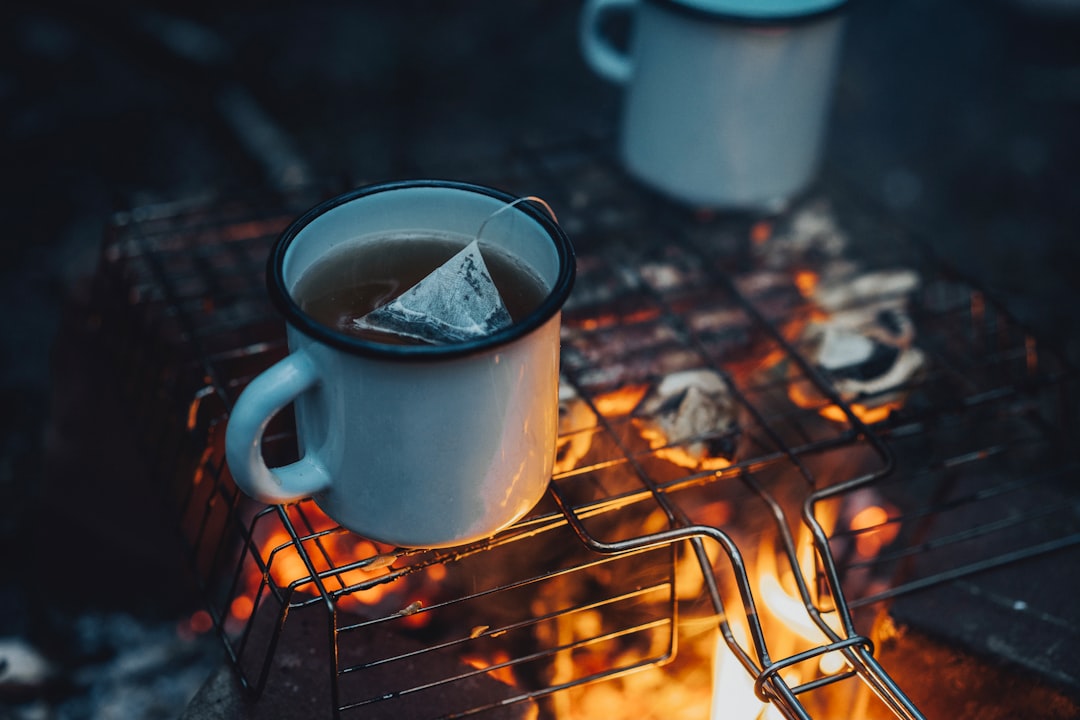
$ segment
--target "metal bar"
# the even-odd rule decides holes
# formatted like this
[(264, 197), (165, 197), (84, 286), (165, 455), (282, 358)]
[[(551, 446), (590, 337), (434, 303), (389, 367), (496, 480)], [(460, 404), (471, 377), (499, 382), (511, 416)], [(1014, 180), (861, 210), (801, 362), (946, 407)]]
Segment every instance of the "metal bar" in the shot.
[[(630, 447), (579, 384), (579, 393), (597, 417), (596, 431), (611, 441), (617, 455), (562, 474), (550, 485), (555, 512), (533, 516), (493, 539), (445, 552), (394, 551), (412, 563), (368, 582), (347, 584), (343, 573), (364, 566), (364, 559), (340, 564), (327, 541), (341, 529), (318, 530), (299, 506), (300, 528), (283, 509), (272, 511), (290, 538), (264, 562), (255, 540), (255, 519), (248, 525), (240, 518), (239, 496), (220, 466), (214, 474), (218, 487), (198, 510), (183, 502), (199, 517), (190, 558), (209, 548), (209, 573), (223, 573), (229, 599), (238, 592), (247, 560), (263, 575), (254, 601), (281, 603), (268, 648), (272, 655), (290, 611), (315, 609), (330, 615), (332, 686), (336, 713), (360, 705), (339, 694), (338, 678), (363, 667), (338, 668), (338, 644), (363, 635), (364, 623), (340, 623), (340, 603), (353, 593), (374, 585), (402, 582), (425, 568), (476, 559), (498, 548), (568, 527), (583, 546), (607, 559), (687, 543), (704, 577), (704, 592), (718, 618), (721, 639), (756, 681), (760, 693), (787, 717), (810, 718), (798, 696), (855, 675), (899, 718), (923, 717), (875, 660), (868, 643), (856, 630), (852, 612), (871, 603), (1079, 543), (1077, 532), (922, 578), (914, 577), (872, 597), (848, 600), (830, 546), (844, 531), (825, 532), (818, 517), (823, 502), (844, 500), (859, 489), (887, 484), (897, 473), (894, 442), (931, 435), (950, 415), (999, 410), (1029, 422), (1034, 446), (1055, 445), (1055, 419), (1073, 411), (1063, 386), (1074, 374), (982, 290), (932, 257), (922, 269), (930, 283), (919, 318), (921, 336), (932, 341), (932, 371), (905, 390), (911, 393), (953, 381), (955, 405), (913, 407), (884, 422), (868, 425), (836, 392), (831, 382), (728, 275), (715, 252), (687, 234), (687, 213), (623, 184), (611, 157), (597, 155), (595, 145), (569, 143), (558, 148), (572, 173), (552, 172), (544, 160), (549, 148), (515, 147), (513, 157), (525, 180), (549, 189), (593, 240), (616, 236), (632, 221), (700, 262), (711, 285), (723, 290), (822, 398), (822, 406), (836, 406), (844, 419), (828, 437), (815, 437), (803, 423), (815, 410), (788, 412), (760, 407), (748, 392), (783, 393), (784, 385), (744, 388), (685, 325), (686, 319), (667, 297), (636, 277), (637, 289), (660, 312), (655, 321), (673, 329), (679, 343), (727, 380), (763, 447), (759, 455), (718, 471), (692, 471), (656, 481), (643, 465), (655, 454)], [(119, 273), (103, 294), (137, 286), (145, 299), (122, 298), (116, 306), (147, 318), (162, 312), (179, 325), (208, 383), (194, 389), (203, 401), (213, 394), (227, 413), (232, 395), (249, 377), (231, 371), (233, 364), (284, 350), (283, 338), (262, 334), (258, 312), (223, 319), (198, 315), (202, 298), (189, 291), (200, 282), (215, 296), (258, 299), (261, 283), (229, 285), (230, 275), (251, 265), (238, 236), (268, 244), (270, 227), (283, 224), (282, 211), (214, 214), (210, 209), (172, 208), (128, 216), (105, 260)], [(676, 493), (738, 479), (765, 503), (805, 611), (829, 642), (790, 657), (772, 658), (740, 546), (724, 528), (693, 524), (675, 498)], [(613, 203), (625, 213), (621, 224), (592, 216), (590, 207), (576, 209), (573, 168), (596, 170), (622, 193)], [(667, 521), (667, 529), (609, 542), (591, 535), (587, 520), (612, 518), (646, 505), (661, 511)], [(880, 467), (822, 488), (809, 460), (853, 446), (868, 450)], [(561, 486), (589, 473), (622, 467), (638, 484), (619, 495), (597, 496), (575, 508)], [(728, 578), (712, 568), (705, 542), (716, 543), (726, 557), (750, 632), (750, 650), (737, 643), (729, 625), (719, 582)], [(1034, 510), (1014, 520), (984, 523), (882, 554), (882, 562), (920, 554), (953, 541), (997, 533), (1011, 525), (1035, 522)], [(778, 676), (783, 668), (827, 652), (841, 652), (853, 670), (790, 687)], [(756, 475), (768, 467), (789, 474), (806, 488), (799, 517), (790, 517)], [(1008, 460), (1017, 447), (1013, 439), (950, 455), (936, 469), (939, 488), (948, 482), (947, 472), (993, 456)], [(905, 508), (889, 521), (902, 524), (937, 517), (964, 502), (1015, 489), (1017, 481), (920, 508)], [(277, 552), (296, 551), (310, 575), (279, 589), (269, 571)], [(794, 519), (811, 531), (820, 578), (803, 576), (790, 526)], [(211, 613), (231, 661), (240, 666), (254, 619), (243, 627), (237, 646), (224, 630), (228, 610), (211, 605)], [(153, 383), (155, 355), (136, 343), (131, 352), (117, 353), (134, 365), (133, 382)], [(554, 577), (555, 572), (488, 588), (444, 603), (474, 601)], [(195, 260), (182, 278), (169, 268), (169, 255), (194, 249)], [(1046, 419), (1036, 401), (1044, 391), (1058, 390), (1058, 414)], [(211, 537), (211, 505), (223, 502), (229, 507), (219, 538)], [(547, 696), (578, 684), (568, 683), (526, 691), (504, 702)], [(229, 544), (239, 544), (241, 559), (232, 573), (222, 569)], [(242, 674), (242, 681), (258, 692), (268, 679), (269, 656), (254, 684)], [(937, 274), (970, 289), (963, 298), (937, 282)], [(193, 440), (213, 422), (225, 422), (227, 414), (186, 428)], [(814, 579), (823, 579), (832, 608), (819, 608), (825, 593), (811, 590)], [(586, 681), (619, 676), (634, 668), (614, 668)], [(822, 615), (834, 611), (842, 629), (837, 633)], [(217, 578), (198, 578), (209, 598)], [(507, 627), (527, 626), (559, 613), (549, 613)], [(614, 599), (600, 598), (577, 607), (602, 607)], [(556, 572), (567, 575), (592, 565), (583, 563)], [(216, 263), (218, 251), (229, 255), (230, 263)], [(668, 613), (673, 623), (677, 605), (673, 596)], [(641, 201), (640, 207), (626, 208), (627, 197)], [(426, 650), (454, 646), (447, 641)], [(505, 666), (525, 661), (512, 657)]]

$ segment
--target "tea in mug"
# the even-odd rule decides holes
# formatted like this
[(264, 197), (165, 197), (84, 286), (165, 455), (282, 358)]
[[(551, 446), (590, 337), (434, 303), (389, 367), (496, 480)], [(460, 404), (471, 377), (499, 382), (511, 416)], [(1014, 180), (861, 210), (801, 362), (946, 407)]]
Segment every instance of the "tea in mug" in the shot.
[[(426, 344), (421, 340), (372, 328), (359, 327), (355, 321), (400, 296), (449, 260), (470, 242), (471, 238), (454, 235), (393, 235), (344, 246), (317, 262), (302, 275), (295, 287), (293, 295), (303, 311), (318, 322), (346, 334), (385, 344)], [(484, 246), (481, 251), (484, 263), (513, 322), (518, 322), (539, 306), (548, 293), (541, 280), (521, 262), (499, 248)]]

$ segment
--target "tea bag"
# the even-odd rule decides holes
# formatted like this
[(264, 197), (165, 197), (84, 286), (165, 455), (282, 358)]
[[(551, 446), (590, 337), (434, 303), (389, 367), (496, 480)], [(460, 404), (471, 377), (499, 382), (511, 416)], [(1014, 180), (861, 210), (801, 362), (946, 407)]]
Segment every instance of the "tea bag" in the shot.
[(404, 336), (436, 344), (461, 342), (489, 335), (510, 325), (512, 321), (482, 257), (477, 240), (473, 240), (453, 257), (394, 300), (352, 321), (358, 328), (375, 330)]

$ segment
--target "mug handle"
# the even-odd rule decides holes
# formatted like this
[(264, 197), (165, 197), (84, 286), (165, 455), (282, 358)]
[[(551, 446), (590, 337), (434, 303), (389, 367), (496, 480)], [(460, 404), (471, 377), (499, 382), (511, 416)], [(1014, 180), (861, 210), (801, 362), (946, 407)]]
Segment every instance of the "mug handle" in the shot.
[(301, 499), (330, 485), (331, 479), (325, 468), (309, 454), (292, 464), (272, 469), (267, 467), (261, 452), (263, 434), (270, 420), (282, 409), (302, 393), (318, 384), (319, 378), (314, 362), (305, 351), (297, 350), (258, 375), (243, 391), (231, 411), (226, 430), (226, 459), (234, 481), (247, 494), (267, 504), (283, 503)]
[(639, 0), (588, 0), (583, 8), (579, 25), (579, 39), (585, 60), (598, 75), (614, 83), (625, 84), (631, 79), (633, 72), (633, 65), (629, 55), (620, 51), (599, 35), (599, 22), (603, 14), (619, 9), (626, 10), (637, 4)]

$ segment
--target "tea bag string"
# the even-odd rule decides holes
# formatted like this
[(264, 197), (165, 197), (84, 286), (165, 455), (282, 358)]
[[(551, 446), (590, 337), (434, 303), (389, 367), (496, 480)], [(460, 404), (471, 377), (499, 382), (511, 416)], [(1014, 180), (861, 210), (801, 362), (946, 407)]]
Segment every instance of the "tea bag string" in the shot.
[(544, 200), (536, 196), (524, 196), (516, 199), (504, 205), (493, 212), (482, 222), (476, 234), (476, 239), (479, 240), (486, 225), (494, 218), (501, 213), (525, 201), (530, 201), (539, 205), (545, 210), (552, 220), (558, 223), (556, 215), (550, 205)]

